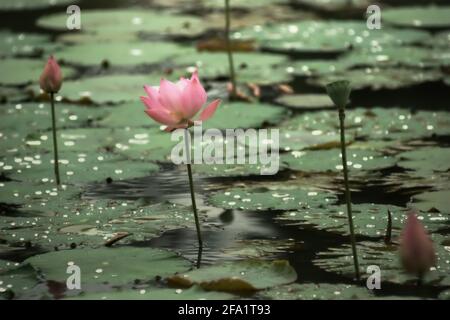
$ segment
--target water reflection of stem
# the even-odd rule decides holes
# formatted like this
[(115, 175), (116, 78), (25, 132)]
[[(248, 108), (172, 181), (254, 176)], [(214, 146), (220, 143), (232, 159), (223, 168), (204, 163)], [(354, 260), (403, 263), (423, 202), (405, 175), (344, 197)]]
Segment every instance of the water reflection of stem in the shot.
[(192, 173), (191, 163), (190, 150), (191, 152), (190, 145), (190, 136), (189, 129), (185, 129), (185, 145), (186, 159), (190, 188), (191, 198), (195, 221), (197, 233), (199, 248), (199, 257), (197, 261), (197, 268), (201, 267), (200, 266), (201, 254), (203, 246), (203, 242), (201, 232), (199, 219), (197, 209), (195, 197), (194, 187)]
[(235, 75), (233, 58), (231, 45), (230, 32), (230, 9), (229, 0), (225, 0), (225, 36), (226, 46), (229, 64), (231, 85), (232, 84), (231, 98), (235, 98), (237, 95), (237, 91)]
[(359, 265), (358, 260), (356, 246), (354, 231), (352, 211), (351, 202), (351, 197), (350, 193), (348, 177), (347, 158), (346, 154), (345, 131), (344, 121), (345, 119), (345, 111), (343, 106), (339, 106), (340, 133), (341, 143), (341, 149), (343, 168), (344, 175), (345, 193), (346, 202), (350, 233), (351, 244), (355, 270), (355, 275), (358, 282), (360, 279)]
[(54, 168), (56, 180), (56, 185), (60, 185), (59, 165), (58, 154), (57, 140), (56, 125), (55, 107), (54, 102), (54, 92), (50, 93), (51, 103), (52, 124), (53, 136), (54, 157)]

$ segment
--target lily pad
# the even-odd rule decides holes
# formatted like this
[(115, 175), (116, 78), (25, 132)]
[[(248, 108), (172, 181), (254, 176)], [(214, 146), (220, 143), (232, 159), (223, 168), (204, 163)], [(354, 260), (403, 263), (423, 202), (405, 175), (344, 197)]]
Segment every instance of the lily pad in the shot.
[[(236, 75), (236, 79), (241, 82), (247, 82), (261, 84), (267, 84), (283, 82), (289, 82), (292, 76), (282, 68), (276, 68), (276, 66), (285, 63), (286, 57), (282, 55), (263, 53), (235, 53), (233, 56)], [(225, 52), (220, 53), (198, 52), (193, 51), (192, 54), (186, 54), (177, 58), (174, 60), (177, 64), (186, 66), (186, 70), (190, 72), (196, 68), (203, 77), (212, 78), (225, 77), (229, 76), (228, 58)]]
[(256, 189), (235, 188), (224, 191), (221, 191), (210, 197), (208, 201), (215, 206), (227, 209), (258, 210), (266, 210), (270, 209), (279, 210), (288, 210), (304, 208), (315, 208), (336, 202), (336, 196), (332, 193), (314, 189), (291, 189), (273, 188), (272, 190), (264, 188)]
[[(81, 80), (65, 81), (63, 88), (59, 94), (64, 98), (73, 102), (88, 101), (96, 103), (116, 103), (128, 101), (138, 101), (139, 97), (143, 95), (143, 85), (148, 84), (159, 83), (160, 79), (160, 75), (152, 74), (147, 75), (105, 75), (87, 78)], [(31, 89), (35, 95), (39, 95), (40, 91), (39, 87), (32, 87)]]
[[(28, 103), (10, 104), (0, 109), (0, 115), (4, 121), (2, 128), (4, 130), (12, 130), (19, 131), (26, 134), (32, 134), (41, 131), (48, 131), (52, 129), (51, 107), (49, 103)], [(109, 113), (104, 109), (96, 108), (82, 107), (75, 105), (57, 103), (55, 107), (56, 119), (56, 125), (58, 129), (64, 128), (81, 127), (85, 127), (95, 120), (105, 116)], [(52, 133), (46, 133), (48, 139), (50, 139)]]
[(311, 283), (302, 283), (300, 284), (297, 283), (293, 284), (272, 288), (261, 293), (264, 298), (279, 300), (354, 300), (356, 299), (361, 300), (373, 299), (376, 297), (373, 292), (364, 287), (346, 284)]
[[(45, 65), (45, 62), (39, 60), (23, 59), (19, 59), (10, 58), (6, 59), (0, 60), (0, 65), (2, 69), (2, 73), (0, 75), (0, 84), (9, 85), (23, 85), (38, 81), (43, 69)], [(75, 74), (75, 70), (71, 68), (67, 67), (62, 67), (61, 70), (64, 78), (70, 78)]]
[(397, 26), (406, 27), (423, 28), (425, 29), (446, 28), (450, 26), (450, 6), (428, 6), (426, 7), (409, 7), (391, 8), (383, 10), (383, 20), (388, 23)]
[[(360, 242), (357, 244), (358, 256), (360, 265), (361, 273), (364, 278), (368, 276), (365, 271), (369, 265), (377, 265), (381, 268), (382, 282), (403, 283), (416, 283), (418, 276), (405, 273), (402, 269), (397, 245), (387, 245), (381, 242)], [(318, 254), (318, 258), (313, 261), (315, 265), (326, 271), (336, 273), (344, 276), (350, 278), (354, 277), (354, 268), (352, 260), (351, 247), (348, 245), (343, 245)], [(437, 256), (437, 267), (433, 267), (425, 276), (425, 281), (434, 284), (432, 285), (448, 286), (450, 282), (449, 272), (450, 268), (448, 247), (444, 245), (444, 240), (443, 236), (436, 234), (432, 235)]]
[[(147, 10), (131, 9), (127, 10), (121, 9), (103, 9), (101, 10), (91, 10), (83, 11), (82, 16), (82, 26), (83, 32), (110, 32), (127, 33), (131, 34), (142, 31), (161, 35), (187, 35), (191, 36), (196, 35), (204, 31), (205, 27), (201, 19), (192, 16), (182, 15), (173, 15), (168, 12)], [(40, 18), (37, 23), (38, 26), (55, 30), (65, 30), (67, 17), (66, 13), (57, 13)]]
[(384, 28), (381, 30), (368, 30), (365, 21), (301, 21), (303, 22), (260, 25), (257, 25), (234, 32), (233, 38), (238, 39), (255, 40), (263, 48), (279, 51), (292, 51), (306, 53), (319, 53), (328, 52), (337, 53), (346, 51), (353, 47), (359, 48), (363, 47), (367, 48), (385, 45), (393, 45), (419, 43), (427, 40), (428, 34), (424, 32), (412, 30), (401, 30), (389, 28)]
[(258, 128), (264, 126), (262, 125), (276, 124), (286, 115), (286, 111), (282, 108), (270, 104), (260, 103), (251, 103), (233, 102), (231, 103), (222, 103), (218, 108), (214, 116), (202, 124), (203, 129), (215, 128), (220, 129), (252, 128)]
[(323, 87), (327, 84), (344, 78), (347, 79), (351, 79), (353, 89), (357, 90), (366, 89), (378, 90), (383, 89), (391, 89), (389, 90), (404, 88), (423, 83), (438, 81), (442, 79), (442, 74), (437, 70), (395, 68), (388, 68), (369, 67), (361, 69), (356, 69), (338, 73), (321, 76), (317, 78), (308, 79), (307, 82), (312, 85)]
[(284, 95), (278, 98), (276, 102), (285, 106), (295, 109), (306, 110), (315, 109), (319, 109), (334, 108), (334, 105), (328, 95), (322, 94), (295, 94), (293, 95)]
[[(127, 160), (123, 157), (107, 154), (88, 152), (90, 153), (62, 152), (59, 155), (59, 167), (61, 179), (64, 183), (81, 183), (99, 181), (112, 181), (123, 180), (145, 176), (159, 170), (158, 164), (148, 163)], [(2, 159), (3, 166), (0, 166), (0, 169), (5, 175), (15, 180), (32, 182), (47, 181), (53, 182), (54, 178), (54, 161), (53, 154), (46, 154), (39, 156), (16, 156)], [(2, 170), (6, 165), (9, 170)]]
[(0, 301), (3, 297), (6, 299), (19, 298), (26, 292), (30, 290), (38, 284), (38, 280), (35, 273), (33, 269), (28, 266), (24, 266), (19, 268), (5, 272), (0, 274)]
[(108, 115), (100, 120), (96, 124), (102, 127), (120, 128), (137, 127), (151, 127), (153, 128), (160, 127), (160, 125), (144, 113), (146, 107), (144, 105), (141, 101), (136, 101), (132, 102), (127, 102), (113, 107), (108, 109)]
[(450, 154), (450, 148), (430, 147), (425, 147), (414, 150), (401, 153), (397, 156), (401, 161), (397, 164), (401, 167), (414, 171), (414, 175), (419, 174), (423, 176), (430, 175), (434, 172), (445, 172), (450, 169), (450, 165), (448, 161)]
[(104, 61), (108, 61), (113, 66), (133, 66), (141, 64), (154, 64), (168, 60), (176, 56), (183, 54), (183, 48), (175, 43), (165, 42), (120, 42), (117, 41), (113, 42), (105, 42), (95, 43), (95, 50), (92, 50), (93, 43), (91, 43), (68, 46), (58, 52), (58, 59), (70, 63), (81, 65), (101, 65)]
[(292, 283), (297, 279), (297, 275), (294, 269), (290, 266), (288, 261), (282, 260), (269, 261), (249, 260), (245, 261), (231, 262), (210, 266), (192, 271), (187, 273), (176, 275), (168, 278), (169, 284), (173, 286), (190, 287), (196, 284), (206, 290), (237, 293), (253, 292), (278, 285)]
[(229, 300), (235, 298), (235, 296), (221, 292), (208, 292), (197, 286), (193, 286), (192, 288), (186, 289), (172, 289), (153, 287), (148, 287), (144, 289), (133, 289), (135, 290), (128, 289), (116, 290), (109, 292), (96, 292), (92, 293), (88, 292), (84, 292), (75, 297), (69, 299), (84, 300)]
[(82, 271), (81, 286), (107, 283), (111, 285), (124, 285), (128, 283), (132, 283), (135, 279), (144, 280), (153, 280), (156, 276), (165, 277), (177, 272), (181, 272), (185, 271), (190, 267), (190, 263), (182, 258), (171, 252), (159, 249), (147, 248), (119, 247), (121, 248), (108, 248), (65, 250), (47, 253), (35, 256), (25, 260), (46, 279), (65, 283), (67, 279), (67, 275), (66, 270), (69, 265), (78, 265)]
[[(290, 169), (305, 172), (341, 172), (343, 169), (341, 155), (339, 149), (333, 149), (331, 150), (309, 151), (294, 151), (288, 154), (281, 155), (281, 161), (285, 163)], [(396, 159), (392, 157), (381, 154), (375, 151), (351, 149), (347, 149), (347, 166), (351, 172), (363, 171), (380, 170), (392, 167), (396, 164)]]
[(369, 0), (350, 0), (352, 1), (344, 0), (294, 0), (294, 3), (313, 9), (330, 13), (334, 13), (342, 11), (350, 11), (348, 10), (354, 11), (365, 12), (367, 8), (371, 3)]
[(417, 208), (424, 211), (429, 212), (438, 212), (446, 214), (450, 213), (448, 200), (450, 195), (450, 191), (446, 190), (438, 191), (427, 192), (413, 196), (413, 201), (412, 205)]
[[(45, 52), (49, 52), (54, 50), (56, 45), (49, 42), (49, 37), (45, 35), (41, 34), (15, 33), (10, 32), (6, 31), (2, 31), (0, 34), (0, 39), (2, 39), (0, 43), (0, 56), (4, 57), (11, 56), (38, 56)], [(1, 10), (1, 4), (0, 7)]]
[[(406, 219), (408, 210), (406, 209), (391, 205), (363, 204), (352, 204), (353, 220), (356, 234), (375, 237), (382, 237), (386, 234), (386, 230), (388, 223), (388, 210), (390, 210), (392, 215), (392, 234), (398, 237)], [(296, 211), (286, 212), (277, 218), (281, 221), (298, 225), (301, 227), (307, 225), (312, 225), (316, 229), (323, 230), (344, 235), (349, 235), (347, 211), (345, 205), (339, 206), (328, 206), (325, 208), (314, 208), (304, 211)], [(441, 229), (449, 220), (448, 216), (438, 213), (419, 213), (418, 217), (424, 225), (430, 231), (435, 231)]]
[(51, 8), (51, 7), (67, 5), (71, 4), (75, 4), (79, 2), (79, 0), (3, 0), (0, 5), (0, 10), (28, 10), (46, 8)]

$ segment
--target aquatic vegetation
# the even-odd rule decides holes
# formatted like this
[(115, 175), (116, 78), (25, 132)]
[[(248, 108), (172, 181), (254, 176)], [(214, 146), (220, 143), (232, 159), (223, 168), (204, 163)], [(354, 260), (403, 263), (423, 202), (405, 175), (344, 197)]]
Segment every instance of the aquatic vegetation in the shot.
[[(426, 1), (382, 1), (382, 29), (368, 29), (364, 18), (369, 0), (137, 0), (127, 1), (71, 1), (70, 4), (81, 4), (81, 30), (67, 30), (67, 0), (0, 0), (0, 299), (450, 299), (450, 113), (449, 110), (449, 14), (445, 0), (435, 0), (436, 6), (415, 6)], [(250, 139), (236, 143), (235, 131), (277, 131), (279, 151), (276, 155), (279, 170), (273, 175), (262, 175), (267, 166), (262, 163), (237, 163), (236, 152), (222, 163), (178, 164), (171, 157), (175, 146), (180, 150), (208, 151), (217, 141), (224, 151), (234, 149), (249, 157), (253, 143)], [(209, 129), (216, 129), (218, 140), (201, 139), (197, 150), (195, 131), (190, 128), (196, 120), (206, 120), (199, 128), (203, 138)], [(194, 131), (192, 146), (176, 141), (164, 130), (182, 129), (179, 138)], [(381, 289), (368, 289), (366, 285), (377, 274), (371, 271), (379, 267)], [(77, 280), (70, 273), (79, 267), (81, 288), (69, 289)], [(58, 57), (58, 67), (52, 58), (38, 80), (50, 54)], [(335, 84), (326, 92), (325, 85), (344, 79), (351, 81)], [(206, 160), (221, 158), (215, 152), (206, 154)], [(272, 136), (262, 140), (264, 145), (272, 145)], [(57, 138), (58, 153), (54, 152), (53, 137)], [(57, 164), (60, 184), (53, 172)], [(64, 74), (63, 86), (58, 73)], [(354, 281), (358, 270), (360, 281)]]

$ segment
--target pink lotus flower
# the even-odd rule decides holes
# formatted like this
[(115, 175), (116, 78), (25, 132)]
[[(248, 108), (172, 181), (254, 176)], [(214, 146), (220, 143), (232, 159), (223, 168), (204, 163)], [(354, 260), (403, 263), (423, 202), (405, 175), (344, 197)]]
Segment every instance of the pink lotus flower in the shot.
[(40, 87), (44, 92), (49, 93), (55, 93), (59, 91), (61, 87), (62, 83), (62, 75), (61, 70), (57, 62), (52, 55), (50, 56), (44, 69), (40, 77)]
[(406, 271), (411, 273), (418, 274), (420, 279), (430, 268), (436, 264), (436, 257), (432, 241), (428, 236), (423, 226), (414, 213), (410, 212), (408, 215), (406, 223), (401, 236), (400, 249), (400, 254), (402, 263)]
[[(190, 79), (181, 78), (176, 84), (162, 78), (159, 88), (145, 85), (144, 88), (148, 96), (141, 96), (142, 101), (146, 107), (145, 111), (151, 118), (160, 123), (167, 126), (166, 131), (171, 131), (176, 128), (187, 128), (193, 125), (193, 118), (200, 110), (207, 100), (207, 95), (205, 90), (199, 81), (197, 71), (195, 71)], [(197, 120), (205, 121), (211, 117), (219, 105), (221, 101), (217, 98), (204, 108)]]

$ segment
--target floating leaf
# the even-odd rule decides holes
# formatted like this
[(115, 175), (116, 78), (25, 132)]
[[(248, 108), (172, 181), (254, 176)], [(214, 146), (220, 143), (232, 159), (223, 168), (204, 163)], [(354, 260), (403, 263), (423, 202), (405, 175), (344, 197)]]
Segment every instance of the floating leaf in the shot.
[(169, 284), (173, 286), (190, 287), (196, 284), (206, 290), (236, 293), (252, 292), (282, 284), (286, 284), (294, 282), (297, 278), (297, 274), (287, 261), (283, 260), (267, 261), (250, 260), (246, 261), (231, 262), (210, 266), (195, 270), (188, 273), (176, 275), (168, 278)]
[[(369, 265), (378, 265), (381, 270), (383, 282), (402, 283), (416, 283), (417, 279), (416, 275), (406, 274), (402, 269), (397, 245), (387, 245), (382, 242), (365, 242), (359, 242), (357, 246), (360, 269), (365, 271)], [(354, 277), (354, 267), (352, 261), (351, 247), (347, 244), (342, 246), (330, 249), (317, 255), (318, 258), (313, 261), (315, 265), (326, 271), (335, 273), (350, 278)], [(433, 285), (448, 286), (450, 282), (449, 272), (450, 268), (449, 258), (450, 252), (444, 244), (444, 239), (441, 235), (433, 234), (432, 237), (436, 251), (437, 257), (437, 267), (431, 269), (425, 276), (425, 282), (433, 283)], [(361, 272), (364, 279), (368, 276), (365, 272)]]
[(437, 191), (427, 192), (413, 196), (412, 200), (413, 200), (412, 206), (423, 211), (430, 212), (438, 212), (447, 214), (450, 212), (449, 208), (448, 201), (450, 195), (450, 191), (446, 190), (441, 191)]
[(35, 9), (50, 8), (56, 6), (60, 6), (72, 4), (75, 4), (79, 2), (79, 0), (2, 0), (0, 6), (0, 10), (30, 10)]
[(70, 63), (81, 65), (95, 65), (100, 66), (105, 61), (114, 66), (132, 66), (142, 64), (156, 64), (170, 59), (178, 55), (183, 55), (183, 47), (173, 43), (165, 42), (121, 42), (116, 41), (112, 42), (95, 43), (95, 50), (92, 50), (93, 44), (91, 43), (68, 46), (58, 52), (58, 59)]
[(197, 286), (193, 286), (192, 288), (186, 289), (170, 289), (154, 287), (147, 287), (144, 289), (130, 289), (116, 290), (108, 292), (84, 292), (77, 296), (70, 299), (85, 300), (226, 300), (233, 299), (234, 296), (226, 293), (218, 292), (208, 292)]
[[(355, 234), (367, 236), (382, 237), (386, 234), (386, 230), (388, 223), (388, 209), (392, 214), (392, 230), (394, 234), (399, 235), (407, 216), (407, 209), (391, 205), (363, 204), (352, 204), (353, 221), (355, 228)], [(277, 218), (281, 221), (289, 223), (294, 223), (301, 228), (306, 225), (313, 225), (314, 228), (344, 235), (349, 235), (347, 211), (345, 205), (339, 206), (328, 206), (325, 208), (312, 208), (308, 210), (286, 212)], [(421, 213), (417, 214), (421, 221), (429, 231), (435, 231), (443, 228), (444, 224), (449, 221), (448, 217), (442, 214), (436, 213)]]
[(383, 30), (368, 30), (365, 21), (304, 21), (295, 23), (268, 24), (264, 26), (257, 25), (239, 30), (233, 34), (233, 38), (237, 39), (254, 40), (264, 48), (280, 51), (291, 51), (307, 53), (339, 52), (343, 52), (353, 47), (359, 48), (363, 47), (367, 48), (385, 45), (392, 45), (418, 43), (425, 41), (429, 35), (425, 32), (410, 30), (400, 30), (389, 28), (383, 28)]
[(450, 6), (428, 6), (426, 7), (410, 7), (390, 8), (383, 11), (383, 20), (387, 23), (398, 26), (405, 27), (411, 27), (428, 29), (439, 28), (446, 28), (450, 26)]
[[(343, 168), (341, 155), (339, 149), (333, 149), (331, 150), (309, 151), (294, 151), (288, 154), (281, 155), (281, 161), (285, 163), (290, 169), (305, 172), (340, 172)], [(351, 172), (362, 171), (379, 170), (392, 167), (396, 164), (396, 159), (379, 153), (375, 151), (365, 150), (347, 149), (347, 166)]]
[[(173, 15), (168, 12), (147, 10), (132, 9), (128, 10), (120, 9), (102, 9), (100, 10), (91, 10), (83, 11), (82, 20), (82, 26), (83, 32), (104, 32), (133, 33), (143, 31), (160, 35), (187, 35), (191, 36), (201, 33), (205, 28), (201, 19), (192, 16), (182, 15)], [(67, 17), (66, 13), (57, 13), (40, 18), (37, 22), (38, 26), (55, 30), (65, 30)]]
[[(286, 62), (286, 58), (282, 55), (262, 53), (235, 53), (233, 55), (236, 77), (241, 82), (248, 82), (260, 84), (268, 84), (282, 82), (287, 82), (291, 80), (291, 75), (283, 69), (274, 67)], [(185, 54), (175, 59), (176, 64), (186, 66), (186, 70), (190, 72), (196, 68), (199, 70), (199, 74), (203, 77), (212, 78), (225, 77), (229, 76), (228, 58), (225, 52), (218, 53), (204, 52), (199, 52), (194, 51), (190, 54)]]
[[(2, 69), (2, 73), (0, 75), (0, 84), (9, 85), (23, 85), (38, 81), (44, 67), (46, 63), (39, 60), (23, 59), (19, 59), (9, 58), (7, 59), (0, 60), (0, 65)], [(67, 67), (62, 67), (61, 70), (62, 73), (65, 78), (70, 78), (75, 74), (75, 70), (71, 68)]]
[(25, 263), (29, 263), (33, 268), (39, 271), (46, 280), (51, 280), (65, 283), (67, 279), (66, 268), (71, 265), (77, 265), (82, 271), (81, 285), (90, 285), (107, 283), (111, 285), (123, 285), (132, 282), (137, 279), (142, 280), (153, 280), (156, 276), (164, 277), (174, 273), (186, 271), (190, 267), (190, 263), (173, 253), (159, 249), (147, 248), (119, 247), (121, 248), (108, 248), (65, 250), (52, 252), (34, 256), (26, 260)]
[(328, 95), (322, 94), (296, 94), (292, 95), (284, 95), (278, 98), (276, 102), (291, 108), (304, 110), (313, 109), (317, 109), (334, 108), (334, 105)]
[(321, 207), (335, 202), (336, 198), (333, 193), (312, 189), (293, 189), (273, 188), (272, 190), (264, 188), (256, 189), (235, 188), (219, 192), (209, 198), (209, 202), (213, 205), (223, 208), (228, 209), (257, 210), (266, 210), (270, 209), (279, 210), (289, 210), (302, 208)]

